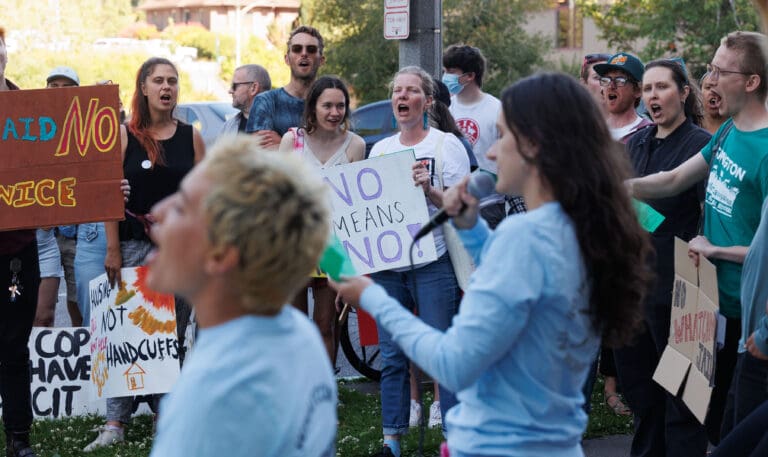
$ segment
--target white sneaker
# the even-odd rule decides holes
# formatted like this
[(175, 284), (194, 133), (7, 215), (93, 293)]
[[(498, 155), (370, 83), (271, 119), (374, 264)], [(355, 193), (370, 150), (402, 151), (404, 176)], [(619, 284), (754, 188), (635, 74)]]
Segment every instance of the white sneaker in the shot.
[(442, 418), (440, 408), (440, 401), (436, 401), (431, 404), (430, 409), (430, 413), (428, 423), (428, 428), (434, 428), (438, 427), (442, 425)]
[(95, 440), (88, 445), (82, 450), (85, 452), (90, 452), (100, 448), (112, 445), (124, 441), (124, 429), (120, 428), (116, 429), (107, 428), (106, 426), (101, 426), (91, 430), (99, 433)]
[(413, 399), (411, 399), (410, 404), (409, 427), (416, 427), (420, 424), (422, 415), (421, 407), (420, 403)]

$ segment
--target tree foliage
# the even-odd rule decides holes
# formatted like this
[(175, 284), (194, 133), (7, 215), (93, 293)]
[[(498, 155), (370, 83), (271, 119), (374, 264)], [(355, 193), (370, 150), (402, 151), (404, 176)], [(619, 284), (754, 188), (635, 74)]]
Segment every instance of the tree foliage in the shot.
[(682, 56), (695, 75), (701, 75), (719, 45), (720, 39), (728, 33), (737, 30), (755, 31), (759, 29), (757, 16), (750, 0), (617, 0), (609, 4), (592, 0), (579, 0), (579, 5), (584, 8), (585, 14), (592, 17), (611, 49), (637, 52), (645, 62), (656, 58)]
[[(332, 0), (312, 1), (304, 0), (301, 21), (319, 28), (326, 41), (326, 64), (320, 72), (337, 74), (347, 81), (361, 104), (388, 98), (388, 84), (398, 67), (398, 42), (385, 40), (383, 36), (383, 2), (379, 0)], [(479, 47), (488, 59), (489, 67), (484, 83), (484, 90), (496, 94), (505, 86), (535, 70), (543, 61), (543, 55), (548, 51), (549, 43), (544, 37), (527, 35), (522, 29), (526, 13), (542, 7), (543, 2), (531, 0), (482, 0), (470, 2), (459, 0), (443, 0), (443, 44), (464, 43)]]

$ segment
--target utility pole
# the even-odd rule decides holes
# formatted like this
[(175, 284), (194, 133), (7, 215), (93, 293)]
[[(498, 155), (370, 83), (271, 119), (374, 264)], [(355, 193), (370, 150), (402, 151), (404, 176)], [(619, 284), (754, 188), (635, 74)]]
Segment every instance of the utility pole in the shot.
[(411, 65), (418, 65), (437, 78), (441, 75), (442, 41), (441, 29), (442, 21), (442, 0), (410, 0), (410, 17), (409, 21), (410, 33), (408, 38), (400, 41), (399, 48), (399, 68)]

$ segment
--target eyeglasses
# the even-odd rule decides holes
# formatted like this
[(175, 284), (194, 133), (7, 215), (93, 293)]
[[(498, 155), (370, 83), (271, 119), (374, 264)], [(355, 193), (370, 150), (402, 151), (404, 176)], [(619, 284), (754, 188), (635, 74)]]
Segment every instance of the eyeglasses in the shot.
[(292, 53), (297, 54), (301, 54), (305, 49), (307, 54), (314, 54), (318, 52), (319, 48), (317, 45), (308, 45), (294, 44), (289, 46)]
[(245, 81), (243, 82), (232, 82), (231, 86), (231, 90), (234, 92), (237, 88), (239, 86), (245, 84), (251, 84), (255, 82), (256, 81)]
[(583, 65), (589, 65), (593, 64), (597, 62), (606, 62), (610, 59), (611, 55), (604, 53), (597, 53), (593, 54), (587, 54), (584, 58)]
[(630, 80), (629, 78), (621, 76), (614, 77), (602, 76), (599, 82), (600, 86), (606, 87), (613, 83), (618, 87), (624, 87)]
[(721, 74), (735, 74), (750, 75), (753, 73), (730, 70), (724, 70), (713, 64), (708, 64), (706, 66), (710, 81), (714, 82), (718, 80)]

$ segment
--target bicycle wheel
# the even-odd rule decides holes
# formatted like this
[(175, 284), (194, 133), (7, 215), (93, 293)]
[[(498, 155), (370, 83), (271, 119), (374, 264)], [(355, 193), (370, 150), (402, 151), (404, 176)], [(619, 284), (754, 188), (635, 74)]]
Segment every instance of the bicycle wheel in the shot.
[(379, 381), (381, 377), (381, 362), (380, 353), (378, 345), (362, 346), (360, 343), (357, 318), (357, 310), (351, 309), (346, 320), (342, 323), (340, 331), (340, 344), (345, 355), (351, 366), (364, 376), (375, 381)]

